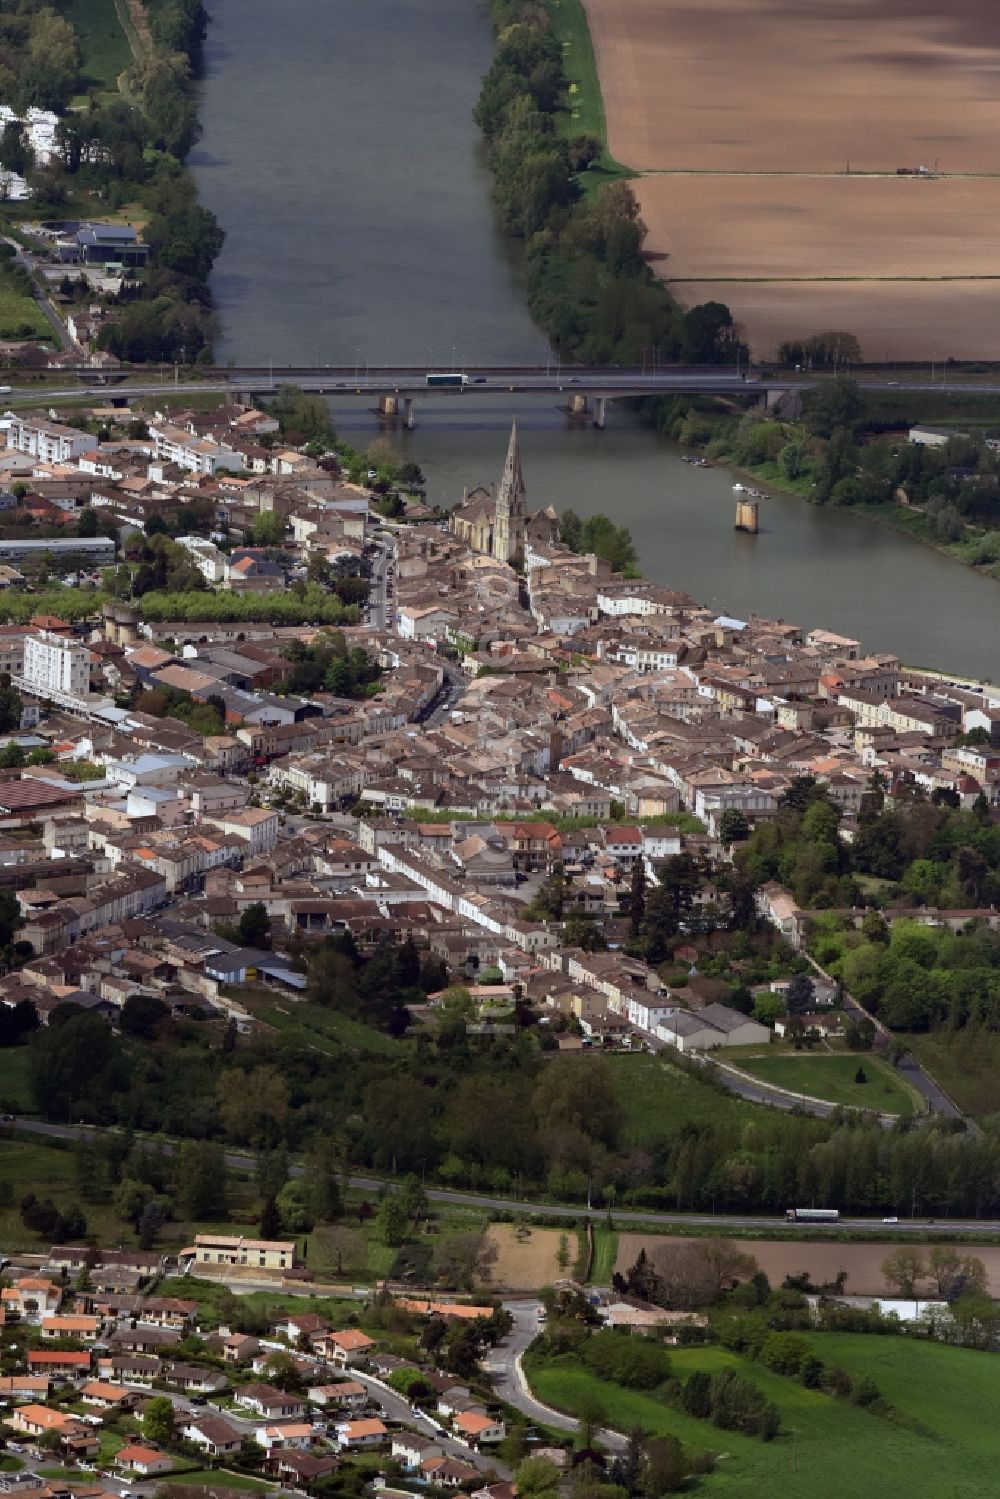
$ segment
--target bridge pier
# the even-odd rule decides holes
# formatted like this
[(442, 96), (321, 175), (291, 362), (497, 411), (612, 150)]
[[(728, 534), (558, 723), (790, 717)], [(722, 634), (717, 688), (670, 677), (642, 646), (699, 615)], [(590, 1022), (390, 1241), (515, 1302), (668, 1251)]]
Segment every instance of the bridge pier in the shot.
[(399, 415), (399, 397), (394, 394), (384, 394), (378, 398), (378, 417), (392, 419)]
[(596, 429), (601, 430), (605, 430), (606, 420), (606, 412), (607, 398), (603, 396), (594, 397), (593, 420), (593, 424)]
[(415, 426), (415, 399), (407, 396), (404, 400), (404, 425), (407, 430), (413, 430)]
[(572, 418), (584, 417), (588, 414), (589, 406), (588, 397), (584, 394), (576, 392), (569, 395), (566, 407), (567, 414)]

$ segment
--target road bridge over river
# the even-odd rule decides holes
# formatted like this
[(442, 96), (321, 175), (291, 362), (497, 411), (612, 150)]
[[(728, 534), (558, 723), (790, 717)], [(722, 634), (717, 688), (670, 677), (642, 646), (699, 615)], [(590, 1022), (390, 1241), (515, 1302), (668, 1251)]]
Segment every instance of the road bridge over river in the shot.
[[(414, 426), (416, 402), (444, 396), (468, 399), (505, 393), (553, 398), (568, 418), (604, 427), (609, 400), (661, 395), (729, 395), (771, 404), (786, 392), (806, 392), (831, 377), (828, 373), (783, 373), (751, 368), (748, 373), (731, 365), (684, 367), (650, 364), (636, 368), (564, 366), (554, 359), (544, 366), (508, 366), (467, 365), (458, 370), (371, 364), (304, 366), (249, 365), (245, 366), (207, 366), (195, 372), (164, 366), (100, 370), (83, 363), (65, 368), (67, 388), (13, 387), (12, 400), (34, 396), (40, 401), (79, 398), (81, 385), (95, 393), (112, 391), (115, 399), (161, 394), (169, 384), (191, 395), (202, 393), (267, 398), (289, 383), (318, 394), (370, 399), (379, 418)], [(1000, 394), (1000, 380), (890, 379), (880, 372), (855, 375), (864, 389), (875, 391)]]

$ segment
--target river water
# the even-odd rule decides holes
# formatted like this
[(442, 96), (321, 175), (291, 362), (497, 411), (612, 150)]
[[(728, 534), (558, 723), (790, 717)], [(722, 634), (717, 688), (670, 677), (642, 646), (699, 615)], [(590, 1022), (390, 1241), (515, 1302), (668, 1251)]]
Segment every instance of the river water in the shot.
[[(484, 0), (212, 0), (202, 107), (203, 139), (191, 158), (203, 200), (218, 216), (228, 236), (211, 282), (222, 326), (218, 356), (240, 363), (423, 364), (445, 368), (471, 363), (546, 362), (546, 342), (526, 313), (519, 264), (494, 228), (489, 181), (471, 114), (492, 45)], [(423, 402), (414, 433), (392, 433), (392, 442), (424, 468), (430, 499), (452, 504), (465, 487), (499, 478), (512, 416), (520, 427), (529, 506), (605, 512), (632, 530), (644, 574), (736, 615), (758, 612), (859, 636), (869, 648), (894, 651), (910, 663), (1000, 681), (1000, 587), (905, 537), (844, 512), (818, 509), (792, 497), (774, 496), (762, 504), (762, 533), (754, 539), (734, 532), (732, 478), (721, 470), (699, 470), (683, 463), (677, 448), (613, 406), (604, 433), (570, 425), (551, 397), (502, 399), (470, 393)], [(333, 401), (336, 425), (359, 446), (376, 437), (376, 424), (367, 399)]]

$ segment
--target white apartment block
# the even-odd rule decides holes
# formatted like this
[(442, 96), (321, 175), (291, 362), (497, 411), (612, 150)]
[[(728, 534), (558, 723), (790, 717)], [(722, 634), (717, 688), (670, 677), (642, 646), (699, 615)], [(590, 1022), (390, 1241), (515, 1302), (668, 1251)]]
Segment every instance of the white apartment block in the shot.
[(167, 424), (150, 427), (150, 435), (156, 442), (156, 458), (196, 473), (213, 476), (220, 468), (240, 472), (246, 467), (244, 454), (206, 438), (201, 438), (182, 428)]
[(177, 543), (188, 551), (193, 561), (209, 584), (223, 583), (226, 579), (228, 560), (214, 543), (198, 536), (183, 536), (177, 538)]
[(15, 416), (10, 422), (8, 441), (10, 446), (43, 462), (56, 463), (74, 463), (82, 454), (95, 446), (95, 439), (89, 434), (55, 423), (43, 422)]
[(76, 697), (83, 696), (89, 692), (90, 680), (90, 651), (85, 645), (42, 630), (36, 635), (26, 637), (24, 647), (24, 679), (28, 686), (42, 695), (49, 693), (60, 693)]

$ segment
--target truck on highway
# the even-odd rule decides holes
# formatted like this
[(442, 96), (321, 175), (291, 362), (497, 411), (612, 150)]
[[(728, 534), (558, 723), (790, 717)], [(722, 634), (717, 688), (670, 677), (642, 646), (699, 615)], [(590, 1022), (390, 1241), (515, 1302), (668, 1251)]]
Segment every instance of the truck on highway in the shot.
[(440, 372), (436, 373), (427, 373), (426, 378), (427, 387), (464, 387), (470, 383), (470, 376), (459, 372)]
[(816, 1222), (835, 1222), (839, 1220), (839, 1210), (830, 1208), (790, 1208), (785, 1211), (787, 1221)]

